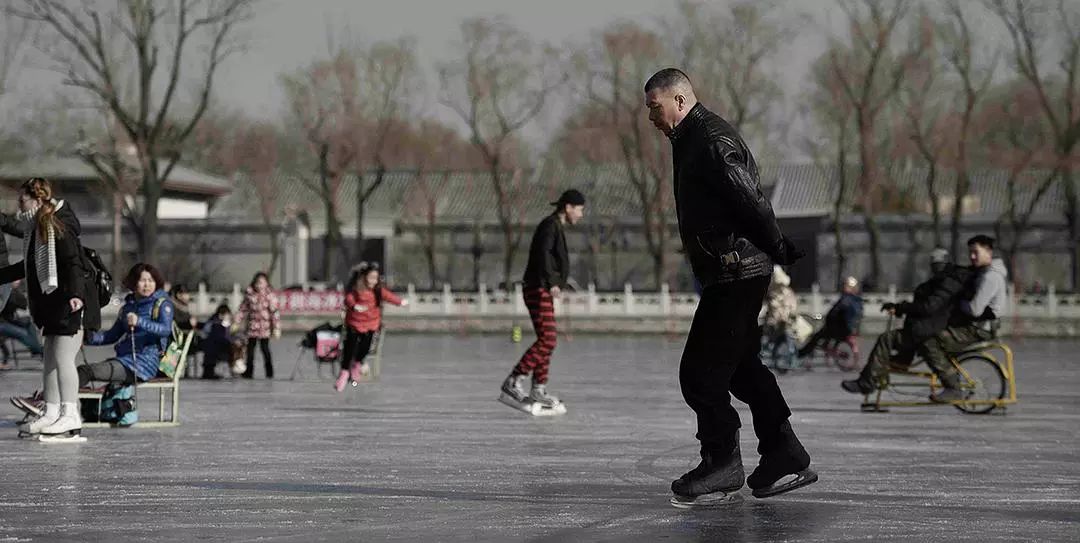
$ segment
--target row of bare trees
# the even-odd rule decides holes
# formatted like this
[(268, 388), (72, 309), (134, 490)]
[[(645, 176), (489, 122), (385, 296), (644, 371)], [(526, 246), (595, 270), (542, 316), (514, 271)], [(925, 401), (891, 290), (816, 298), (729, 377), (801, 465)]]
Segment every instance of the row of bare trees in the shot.
[[(641, 83), (660, 66), (678, 65), (692, 75), (703, 101), (730, 120), (759, 151), (760, 162), (791, 160), (774, 149), (791, 148), (789, 129), (800, 121), (805, 127), (796, 147), (835, 174), (834, 228), (840, 276), (847, 257), (839, 219), (855, 210), (868, 232), (871, 280), (883, 271), (881, 213), (929, 213), (934, 244), (961, 250), (961, 227), (975, 176), (989, 170), (1007, 172), (1008, 205), (996, 226), (1014, 257), (1043, 197), (1058, 186), (1066, 200), (1074, 285), (1080, 281), (1080, 205), (1072, 172), (1080, 130), (1080, 8), (1066, 0), (985, 0), (981, 2), (897, 0), (837, 0), (843, 29), (829, 30), (825, 50), (811, 67), (803, 92), (787, 93), (778, 68), (796, 33), (814, 21), (778, 1), (740, 1), (721, 4), (684, 0), (660, 20), (616, 21), (585, 40), (560, 49), (533, 39), (502, 18), (469, 19), (460, 24), (460, 37), (436, 65), (436, 83), (430, 86), (412, 39), (330, 45), (325, 55), (280, 77), (288, 112), (283, 123), (263, 122), (211, 107), (213, 84), (222, 64), (242, 43), (244, 24), (255, 15), (251, 0), (92, 1), (18, 0), (7, 8), (5, 23), (27, 22), (54, 69), (101, 112), (102, 129), (90, 132), (77, 150), (115, 193), (116, 224), (125, 219), (138, 235), (140, 256), (153, 259), (157, 250), (157, 205), (170, 172), (183, 160), (244, 181), (271, 236), (271, 267), (281, 253), (276, 236), (284, 206), (275, 174), (288, 173), (317, 201), (326, 222), (323, 270), (332, 275), (364, 253), (363, 217), (391, 171), (408, 170), (417, 175), (410, 207), (430, 224), (420, 236), (433, 282), (435, 276), (436, 210), (450, 170), (482, 172), (495, 198), (493, 210), (502, 234), (502, 279), (509, 279), (523, 242), (527, 178), (556, 164), (620, 168), (634, 197), (656, 286), (669, 280), (677, 237), (672, 228), (670, 145), (647, 123), (641, 103)], [(894, 177), (898, 164), (920, 164), (926, 207), (912, 201)], [(534, 135), (536, 119), (555, 110), (566, 119), (550, 138)], [(342, 206), (353, 206), (355, 241), (347, 246)], [(449, 124), (432, 120), (440, 109), (457, 117)], [(352, 202), (342, 201), (345, 188), (354, 189)]]
[(1076, 188), (1070, 172), (1077, 159), (1074, 149), (1080, 125), (1078, 77), (1080, 73), (1080, 11), (1075, 3), (1059, 0), (1031, 2), (992, 0), (976, 3), (953, 0), (937, 3), (900, 0), (887, 2), (840, 0), (848, 33), (831, 37), (827, 49), (812, 68), (813, 93), (805, 106), (815, 130), (806, 140), (805, 149), (836, 173), (835, 226), (839, 279), (846, 256), (838, 220), (851, 208), (859, 210), (868, 233), (872, 280), (880, 278), (883, 265), (877, 214), (907, 212), (911, 202), (895, 197), (899, 188), (893, 176), (901, 162), (921, 165), (927, 208), (933, 224), (933, 244), (950, 248), (954, 255), (962, 251), (961, 227), (971, 194), (972, 181), (977, 173), (1005, 172), (1006, 208), (995, 224), (1011, 268), (1045, 194), (1057, 183), (1065, 196), (1072, 258), (1073, 284), (1080, 284), (1080, 270), (1077, 266)]

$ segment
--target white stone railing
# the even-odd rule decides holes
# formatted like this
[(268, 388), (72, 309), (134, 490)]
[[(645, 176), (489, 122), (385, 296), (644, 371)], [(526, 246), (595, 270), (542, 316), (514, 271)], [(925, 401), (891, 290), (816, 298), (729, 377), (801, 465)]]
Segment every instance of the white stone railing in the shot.
[[(629, 284), (621, 292), (598, 292), (591, 285), (584, 291), (566, 293), (555, 303), (558, 314), (570, 317), (661, 317), (690, 318), (697, 306), (698, 296), (694, 293), (671, 293), (665, 285), (660, 292), (634, 292)], [(483, 285), (476, 291), (453, 291), (447, 286), (441, 291), (418, 291), (410, 284), (403, 292), (397, 292), (411, 302), (407, 307), (386, 306), (387, 313), (394, 315), (413, 315), (425, 317), (527, 316), (519, 284), (513, 292), (489, 290)], [(1016, 294), (1010, 286), (1005, 316), (1080, 318), (1080, 294), (1057, 294), (1052, 284), (1045, 295)], [(341, 290), (280, 291), (284, 313), (333, 316), (341, 310)], [(220, 303), (226, 303), (235, 311), (242, 299), (242, 288), (235, 284), (231, 292), (209, 292), (202, 284), (194, 296), (193, 305), (200, 318), (209, 315)], [(835, 293), (822, 293), (816, 286), (809, 292), (797, 293), (800, 314), (823, 315), (839, 296)], [(863, 293), (866, 319), (885, 318), (877, 309), (884, 302), (910, 299), (910, 294), (897, 292), (892, 288), (886, 293)], [(105, 309), (104, 313), (115, 315), (119, 302), (114, 298), (114, 303)]]

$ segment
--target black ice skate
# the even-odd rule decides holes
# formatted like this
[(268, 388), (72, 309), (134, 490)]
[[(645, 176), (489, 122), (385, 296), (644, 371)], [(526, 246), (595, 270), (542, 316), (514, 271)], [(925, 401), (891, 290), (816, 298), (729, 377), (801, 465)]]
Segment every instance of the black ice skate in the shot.
[(759, 498), (765, 498), (788, 492), (816, 482), (819, 476), (809, 468), (810, 458), (791, 428), (789, 422), (785, 421), (781, 426), (779, 443), (770, 451), (763, 453), (759, 465), (746, 480), (747, 484), (752, 490), (752, 496)]
[(715, 455), (705, 450), (701, 451), (702, 461), (698, 466), (671, 483), (673, 495), (669, 503), (678, 508), (692, 508), (715, 507), (741, 501), (741, 496), (736, 492), (743, 486), (745, 477), (737, 438), (733, 451), (725, 455)]

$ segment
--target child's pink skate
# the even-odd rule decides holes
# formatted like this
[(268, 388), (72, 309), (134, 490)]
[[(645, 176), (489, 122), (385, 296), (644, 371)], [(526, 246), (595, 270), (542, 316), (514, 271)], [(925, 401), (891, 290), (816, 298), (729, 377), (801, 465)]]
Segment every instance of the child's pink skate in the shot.
[(350, 373), (348, 370), (342, 369), (335, 383), (335, 389), (338, 393), (344, 390), (347, 382), (349, 381)]

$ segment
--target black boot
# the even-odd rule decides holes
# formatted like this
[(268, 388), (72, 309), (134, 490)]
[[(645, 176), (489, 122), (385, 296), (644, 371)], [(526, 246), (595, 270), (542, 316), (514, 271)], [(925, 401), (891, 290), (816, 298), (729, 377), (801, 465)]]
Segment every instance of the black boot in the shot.
[(702, 449), (701, 454), (702, 460), (697, 467), (672, 482), (671, 489), (678, 496), (693, 498), (707, 494), (719, 493), (728, 494), (735, 492), (743, 486), (745, 478), (737, 436), (733, 447), (726, 453), (720, 453)]
[[(794, 433), (788, 421), (784, 421), (781, 425), (778, 435), (771, 443), (760, 443), (758, 452), (762, 455), (759, 465), (746, 480), (747, 484), (752, 490), (753, 497), (763, 498), (787, 492), (815, 482), (818, 478), (817, 474), (809, 469), (810, 457)], [(789, 475), (794, 477), (787, 481)]]
[(876, 390), (876, 388), (869, 380), (863, 379), (861, 376), (855, 379), (842, 381), (842, 388), (846, 391), (852, 393), (866, 395), (870, 394)]

